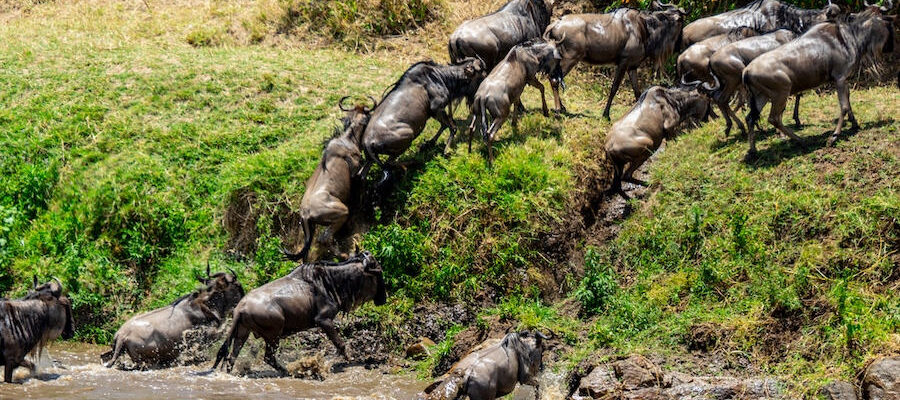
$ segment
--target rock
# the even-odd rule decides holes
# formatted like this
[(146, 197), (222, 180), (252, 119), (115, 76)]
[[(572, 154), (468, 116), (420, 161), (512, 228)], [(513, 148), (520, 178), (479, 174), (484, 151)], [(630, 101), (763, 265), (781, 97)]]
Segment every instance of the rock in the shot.
[(900, 399), (900, 356), (880, 358), (868, 366), (865, 372), (862, 382), (862, 398), (869, 400), (895, 400)]
[(625, 400), (667, 400), (668, 398), (662, 389), (658, 387), (652, 387), (648, 388), (644, 388), (632, 391), (626, 392), (622, 398)]
[(409, 358), (418, 360), (426, 358), (430, 355), (430, 348), (436, 345), (432, 340), (425, 337), (420, 337), (418, 341), (406, 349), (406, 357)]
[(857, 400), (856, 389), (853, 384), (845, 381), (834, 381), (824, 386), (820, 391), (820, 395), (826, 400)]
[(619, 383), (615, 376), (613, 369), (607, 365), (598, 365), (588, 375), (582, 378), (578, 389), (577, 394), (583, 398), (593, 399), (614, 398), (620, 391)]
[(664, 376), (660, 368), (644, 357), (639, 355), (634, 355), (626, 359), (615, 362), (613, 366), (616, 376), (622, 383), (626, 390), (633, 390), (637, 389), (663, 385)]
[(310, 356), (305, 356), (287, 364), (286, 368), (290, 376), (297, 378), (321, 380), (324, 380), (327, 373), (328, 367), (326, 364), (324, 356), (321, 352)]
[(717, 400), (740, 399), (767, 399), (780, 398), (780, 391), (776, 381), (769, 379), (756, 379), (742, 380), (735, 378), (696, 377), (690, 380), (686, 377), (681, 376), (672, 379), (675, 383), (673, 387), (665, 391), (666, 397), (674, 399), (713, 399)]

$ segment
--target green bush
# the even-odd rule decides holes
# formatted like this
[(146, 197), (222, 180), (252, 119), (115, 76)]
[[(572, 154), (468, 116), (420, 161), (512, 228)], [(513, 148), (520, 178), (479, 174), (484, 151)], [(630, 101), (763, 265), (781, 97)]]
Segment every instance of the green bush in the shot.
[(407, 285), (408, 281), (417, 275), (425, 260), (425, 246), (426, 236), (413, 227), (404, 228), (396, 223), (391, 223), (386, 225), (376, 226), (366, 233), (363, 240), (363, 248), (373, 253), (383, 268), (385, 280), (389, 289), (394, 290)]
[(585, 276), (581, 281), (580, 285), (574, 293), (575, 298), (582, 304), (582, 308), (589, 314), (597, 313), (608, 309), (610, 301), (619, 291), (619, 286), (616, 278), (617, 274), (612, 265), (604, 260), (599, 252), (596, 248), (590, 247), (585, 254)]

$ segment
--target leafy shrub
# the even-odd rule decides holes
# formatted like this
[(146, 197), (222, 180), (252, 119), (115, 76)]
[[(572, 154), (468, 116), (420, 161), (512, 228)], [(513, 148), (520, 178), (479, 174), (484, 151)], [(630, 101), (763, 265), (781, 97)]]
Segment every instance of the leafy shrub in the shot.
[(369, 231), (365, 236), (363, 242), (363, 248), (372, 252), (383, 268), (386, 283), (390, 289), (396, 289), (404, 285), (408, 278), (418, 275), (419, 270), (425, 259), (425, 236), (413, 227), (404, 228), (394, 222), (390, 224), (376, 227)]
[(596, 313), (607, 309), (609, 305), (610, 299), (618, 293), (619, 287), (616, 277), (616, 272), (610, 263), (604, 261), (597, 249), (590, 247), (585, 254), (585, 276), (582, 280), (580, 285), (574, 294), (576, 299), (581, 303), (584, 310), (589, 313)]

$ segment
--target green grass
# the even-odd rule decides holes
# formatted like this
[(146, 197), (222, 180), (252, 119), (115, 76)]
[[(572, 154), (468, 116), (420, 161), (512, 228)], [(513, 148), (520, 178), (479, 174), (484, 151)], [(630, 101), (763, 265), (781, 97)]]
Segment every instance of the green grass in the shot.
[[(626, 220), (618, 237), (607, 243), (576, 237), (576, 261), (552, 261), (543, 244), (549, 234), (573, 222), (587, 182), (608, 179), (601, 147), (609, 124), (599, 116), (609, 83), (594, 69), (577, 67), (563, 96), (573, 116), (548, 119), (533, 111), (525, 115), (516, 131), (508, 125), (501, 130), (493, 169), (486, 168), (483, 145), (476, 142), (470, 154), (460, 145), (450, 157), (416, 152), (420, 139), (402, 161), (414, 162), (389, 200), (394, 210), (376, 210), (376, 225), (362, 237), (363, 247), (374, 252), (384, 266), (391, 296), (386, 307), (365, 306), (356, 316), (377, 321), (388, 335), (410, 318), (414, 304), (425, 302), (466, 302), (488, 297), (493, 305), (481, 311), (475, 322), (495, 318), (512, 321), (517, 328), (551, 331), (568, 346), (562, 359), (573, 363), (593, 353), (656, 353), (676, 358), (687, 353), (693, 326), (713, 326), (718, 351), (751, 359), (758, 368), (797, 383), (792, 391), (807, 396), (829, 378), (850, 378), (872, 357), (897, 351), (900, 304), (897, 287), (900, 227), (900, 139), (896, 117), (900, 112), (900, 94), (892, 87), (855, 90), (850, 96), (863, 129), (845, 133), (834, 149), (821, 147), (838, 107), (833, 93), (804, 96), (800, 135), (812, 139), (805, 150), (766, 132), (759, 144), (760, 160), (744, 164), (745, 140), (720, 137), (725, 124), (718, 119), (671, 142), (651, 167), (652, 188)], [(194, 277), (209, 261), (214, 270), (232, 266), (249, 289), (285, 273), (293, 266), (280, 260), (279, 210), (296, 208), (320, 155), (322, 141), (338, 123), (337, 100), (344, 95), (377, 96), (414, 61), (428, 57), (445, 60), (444, 47), (417, 41), (403, 51), (377, 50), (361, 55), (345, 50), (286, 45), (240, 45), (240, 41), (211, 42), (241, 17), (229, 2), (154, 4), (152, 14), (137, 6), (95, 0), (31, 5), (28, 13), (0, 14), (0, 169), (0, 295), (23, 293), (34, 275), (61, 277), (74, 301), (78, 340), (105, 342), (126, 317), (166, 303), (195, 286)], [(231, 198), (249, 190), (256, 194), (258, 236), (245, 259), (228, 254), (225, 215)], [(612, 117), (624, 115), (634, 98), (624, 89), (615, 98)], [(535, 90), (525, 92), (525, 106), (534, 111), (540, 104)], [(450, 351), (458, 326), (444, 338), (438, 353)], [(424, 29), (446, 35), (454, 27), (447, 23)], [(215, 32), (202, 32), (200, 21), (212, 21)], [(422, 136), (431, 137), (437, 126), (432, 121)], [(428, 372), (438, 357), (419, 365)]]

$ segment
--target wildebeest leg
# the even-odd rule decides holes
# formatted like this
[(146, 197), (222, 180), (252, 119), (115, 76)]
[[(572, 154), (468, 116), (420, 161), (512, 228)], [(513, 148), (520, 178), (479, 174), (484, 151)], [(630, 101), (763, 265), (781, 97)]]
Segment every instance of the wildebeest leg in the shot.
[(334, 324), (333, 317), (326, 315), (331, 314), (320, 313), (315, 319), (317, 325), (324, 331), (326, 335), (336, 348), (339, 354), (346, 359), (350, 360), (347, 353), (346, 345), (339, 335), (339, 333)]
[(610, 110), (613, 99), (620, 85), (625, 73), (625, 67), (622, 65), (618, 65), (615, 72), (615, 75), (610, 91), (605, 108), (604, 107), (603, 117), (608, 120), (610, 120)]
[(532, 86), (536, 88), (540, 91), (542, 104), (542, 112), (545, 117), (549, 117), (549, 110), (546, 102), (545, 95), (545, 90), (544, 85), (535, 77), (533, 77), (527, 81), (527, 84)]
[(634, 178), (633, 173), (650, 157), (646, 157), (641, 159), (637, 159), (630, 162), (628, 167), (623, 174), (622, 181), (637, 184), (643, 186), (649, 186), (647, 182)]
[(717, 105), (723, 114), (725, 118), (726, 125), (725, 132), (725, 138), (729, 137), (733, 124), (731, 115), (732, 115), (729, 111), (727, 107), (727, 103), (723, 103), (719, 102)]
[(758, 122), (761, 110), (768, 100), (764, 95), (751, 93), (753, 92), (748, 90), (748, 102), (750, 110), (745, 120), (746, 126), (748, 129), (748, 140), (749, 148), (747, 153), (745, 156), (745, 161), (750, 161), (755, 159), (757, 151), (755, 143), (755, 139), (756, 131), (760, 129)]
[(628, 71), (630, 81), (631, 81), (632, 88), (634, 92), (636, 102), (640, 97), (640, 91), (637, 78), (636, 69), (637, 68), (635, 68)]
[[(724, 115), (726, 115), (726, 121), (732, 121), (737, 124), (743, 136), (747, 134), (746, 128), (739, 117), (737, 116), (736, 112), (732, 109), (727, 101), (720, 103), (720, 107), (722, 110)], [(730, 126), (731, 124), (727, 122), (726, 137), (727, 137), (730, 130)]]
[(491, 168), (493, 160), (493, 152), (492, 145), (495, 136), (504, 122), (507, 117), (502, 115), (493, 119), (492, 123), (488, 131), (484, 135), (484, 140), (486, 145), (488, 149), (488, 167)]
[[(235, 330), (233, 344), (231, 355), (226, 361), (227, 363), (227, 372), (231, 372), (233, 368), (237, 358), (243, 346), (250, 335), (250, 331), (245, 327), (240, 325), (234, 327)], [(232, 323), (238, 324), (241, 322), (235, 321)]]
[(442, 132), (446, 129), (450, 129), (450, 137), (448, 138), (447, 145), (446, 149), (449, 150), (451, 144), (455, 136), (456, 132), (456, 127), (451, 115), (448, 115), (444, 110), (440, 110), (435, 116), (435, 119), (438, 120), (441, 126), (436, 135), (427, 142), (427, 146), (432, 146), (436, 143), (440, 136)]
[[(559, 91), (560, 81), (556, 81), (551, 79), (550, 83), (554, 96), (555, 104), (557, 112), (562, 113), (566, 113), (566, 108), (562, 103)], [(565, 59), (561, 61), (561, 62), (559, 67), (561, 71), (561, 76), (564, 77), (570, 72), (577, 62), (577, 60)]]
[(265, 362), (279, 372), (282, 376), (287, 375), (287, 370), (278, 363), (276, 356), (279, 343), (277, 338), (275, 339), (266, 339), (265, 341), (266, 345), (264, 358)]
[(797, 93), (795, 96), (795, 102), (793, 110), (793, 119), (795, 123), (795, 126), (798, 130), (802, 125), (799, 116), (799, 109), (800, 103), (801, 93)]
[(784, 110), (787, 102), (787, 96), (778, 96), (772, 99), (770, 112), (768, 120), (778, 130), (797, 142), (802, 142), (801, 138), (796, 135), (792, 130), (783, 125), (782, 119)]
[(836, 87), (840, 108), (839, 116), (835, 130), (827, 142), (827, 146), (832, 146), (837, 137), (841, 132), (846, 114), (852, 113), (851, 112), (849, 97), (849, 88), (845, 78), (836, 82)]
[(17, 366), (18, 365), (14, 363), (7, 359), (4, 363), (5, 367), (4, 368), (4, 381), (7, 383), (12, 383), (13, 372), (14, 370)]

